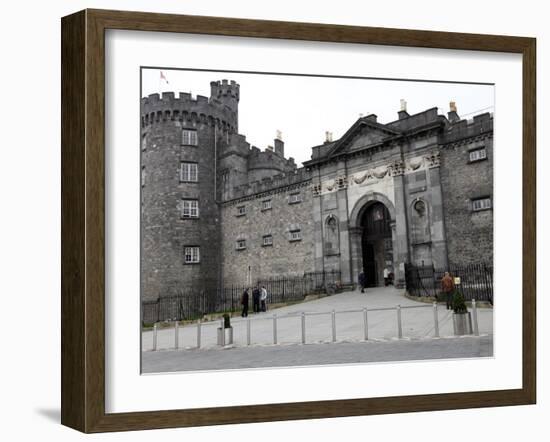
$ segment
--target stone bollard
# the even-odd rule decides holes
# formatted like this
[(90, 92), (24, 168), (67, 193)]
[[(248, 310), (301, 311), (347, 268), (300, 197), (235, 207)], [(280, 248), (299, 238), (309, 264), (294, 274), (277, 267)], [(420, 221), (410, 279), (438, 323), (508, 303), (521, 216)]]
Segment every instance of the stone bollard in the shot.
[(398, 338), (401, 339), (403, 335), (402, 334), (402, 325), (401, 310), (401, 306), (399, 305), (398, 304), (396, 308), (397, 316), (397, 324), (398, 334)]
[(479, 336), (478, 316), (477, 313), (477, 305), (475, 299), (472, 299), (472, 305), (473, 325), (473, 331), (475, 336)]
[(434, 324), (434, 335), (435, 337), (439, 337), (439, 330), (438, 313), (437, 302), (433, 302), (433, 306)]

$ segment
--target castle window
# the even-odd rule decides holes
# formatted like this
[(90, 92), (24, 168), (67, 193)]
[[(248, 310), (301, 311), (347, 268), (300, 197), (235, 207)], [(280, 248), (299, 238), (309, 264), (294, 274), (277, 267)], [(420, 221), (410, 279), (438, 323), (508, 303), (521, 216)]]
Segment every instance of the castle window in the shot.
[(289, 195), (289, 204), (293, 204), (300, 203), (301, 201), (300, 193), (298, 192), (299, 193), (294, 193)]
[(197, 246), (188, 246), (184, 247), (184, 262), (187, 264), (199, 263), (200, 261), (200, 248)]
[(481, 198), (477, 198), (472, 200), (472, 209), (475, 213), (477, 211), (487, 210), (492, 208), (492, 202), (490, 197), (485, 197)]
[(189, 162), (182, 162), (180, 172), (180, 182), (198, 182), (198, 164)]
[(484, 147), (475, 149), (469, 151), (469, 163), (474, 162), (481, 161), (487, 159), (486, 149), (487, 148)]
[(290, 231), (290, 236), (289, 241), (299, 241), (302, 239), (300, 230), (292, 230), (294, 231)]
[(236, 249), (238, 250), (242, 250), (246, 249), (246, 240), (244, 239), (238, 239), (236, 243)]
[(198, 144), (197, 130), (191, 130), (185, 129), (183, 130), (182, 131), (182, 145), (195, 146), (199, 145)]
[(198, 200), (183, 200), (182, 217), (185, 218), (198, 218), (199, 214)]
[(262, 202), (262, 209), (263, 211), (272, 209), (272, 201), (270, 200), (265, 200), (263, 201)]
[(263, 238), (263, 246), (272, 246), (273, 244), (273, 239), (272, 235), (264, 235)]
[(246, 206), (238, 206), (237, 209), (237, 216), (242, 216), (246, 215)]

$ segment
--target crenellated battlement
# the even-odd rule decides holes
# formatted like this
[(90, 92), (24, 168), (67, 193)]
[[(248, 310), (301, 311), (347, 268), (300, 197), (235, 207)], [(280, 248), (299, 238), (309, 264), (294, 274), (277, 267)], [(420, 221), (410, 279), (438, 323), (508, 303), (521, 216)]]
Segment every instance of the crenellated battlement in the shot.
[(225, 79), (221, 81), (213, 81), (210, 83), (211, 89), (211, 97), (213, 98), (230, 97), (234, 98), (238, 101), (240, 97), (240, 86), (233, 80), (229, 81)]
[(238, 127), (237, 114), (231, 107), (224, 103), (214, 99), (199, 95), (193, 99), (190, 93), (186, 93), (180, 92), (177, 98), (174, 92), (163, 92), (161, 97), (158, 93), (151, 94), (147, 97), (141, 98), (141, 121), (142, 129), (150, 125), (170, 121), (184, 121), (215, 125), (225, 131), (236, 132)]
[(248, 158), (248, 170), (261, 169), (274, 169), (285, 172), (296, 169), (295, 159), (291, 157), (287, 159), (271, 150), (265, 150), (263, 151), (253, 146), (250, 150)]
[(459, 141), (486, 134), (492, 134), (493, 130), (493, 117), (491, 113), (483, 113), (468, 120), (464, 119), (450, 122), (446, 131), (443, 137), (442, 143), (444, 144), (453, 143)]
[(231, 133), (227, 145), (220, 153), (220, 159), (228, 156), (234, 154), (247, 158), (247, 164), (248, 170), (261, 169), (274, 169), (284, 173), (296, 169), (296, 164), (294, 158), (285, 158), (275, 151), (267, 150), (263, 150), (249, 143), (244, 135), (236, 133)]
[(264, 178), (258, 181), (253, 181), (249, 183), (237, 186), (233, 189), (233, 196), (232, 200), (253, 196), (261, 197), (270, 192), (279, 191), (285, 192), (309, 183), (312, 177), (312, 173), (304, 168), (299, 168), (291, 172), (278, 174), (271, 177)]

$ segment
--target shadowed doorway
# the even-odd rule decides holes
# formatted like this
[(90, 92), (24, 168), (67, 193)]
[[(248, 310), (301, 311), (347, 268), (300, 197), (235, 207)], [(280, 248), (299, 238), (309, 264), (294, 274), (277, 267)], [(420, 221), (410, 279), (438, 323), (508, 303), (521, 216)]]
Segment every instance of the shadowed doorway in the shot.
[(380, 202), (373, 202), (364, 212), (361, 220), (362, 232), (362, 247), (363, 269), (366, 279), (366, 285), (371, 287), (384, 285), (383, 273), (385, 267), (393, 272), (393, 253), (392, 234), (390, 224), (391, 219), (390, 214), (386, 206)]

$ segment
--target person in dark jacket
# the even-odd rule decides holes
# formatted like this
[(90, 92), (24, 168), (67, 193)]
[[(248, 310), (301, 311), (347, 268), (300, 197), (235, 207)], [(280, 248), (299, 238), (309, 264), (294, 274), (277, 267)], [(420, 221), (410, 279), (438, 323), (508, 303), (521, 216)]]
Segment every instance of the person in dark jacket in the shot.
[(253, 312), (256, 313), (260, 312), (260, 291), (258, 287), (259, 286), (255, 286), (252, 292), (253, 300)]
[(359, 285), (361, 288), (361, 293), (364, 293), (364, 289), (366, 284), (366, 280), (364, 272), (360, 272), (358, 279)]
[(445, 272), (444, 276), (441, 281), (441, 290), (446, 299), (446, 304), (447, 310), (452, 309), (452, 305), (453, 295), (455, 287), (453, 278), (449, 272)]
[(249, 299), (248, 288), (246, 288), (243, 293), (241, 299), (241, 303), (243, 307), (242, 310), (241, 316), (243, 317), (247, 317), (248, 315), (248, 309)]

